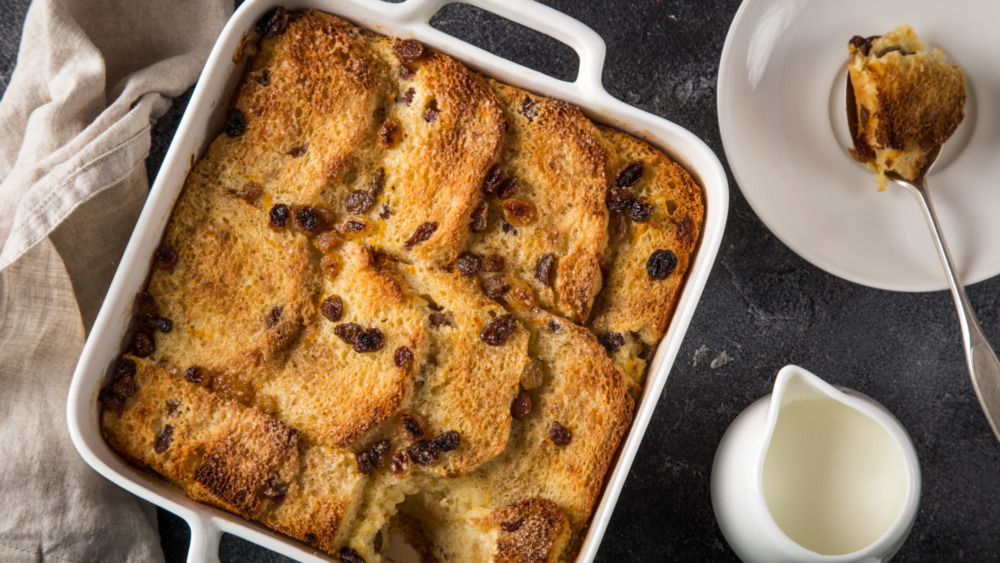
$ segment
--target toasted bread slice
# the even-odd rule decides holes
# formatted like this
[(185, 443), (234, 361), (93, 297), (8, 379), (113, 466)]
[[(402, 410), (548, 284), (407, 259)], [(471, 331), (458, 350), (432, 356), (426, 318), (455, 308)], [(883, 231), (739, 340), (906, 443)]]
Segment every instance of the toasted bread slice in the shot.
[[(638, 217), (648, 216), (639, 223), (629, 216), (630, 210), (612, 212), (609, 228), (609, 243), (605, 258), (606, 277), (603, 288), (596, 300), (592, 318), (587, 325), (598, 337), (635, 393), (642, 387), (648, 353), (665, 334), (701, 234), (704, 218), (704, 192), (685, 169), (659, 151), (634, 137), (613, 129), (599, 127), (610, 154), (608, 176), (630, 186), (612, 188), (622, 191), (645, 208)], [(634, 163), (641, 163), (641, 173), (636, 180), (617, 180), (631, 163), (633, 172), (639, 168)]]

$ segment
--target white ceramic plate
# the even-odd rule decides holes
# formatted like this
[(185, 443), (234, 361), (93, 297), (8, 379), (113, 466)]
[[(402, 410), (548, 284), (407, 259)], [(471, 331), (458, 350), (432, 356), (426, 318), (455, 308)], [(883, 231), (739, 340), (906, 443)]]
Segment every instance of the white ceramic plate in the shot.
[(844, 100), (848, 40), (854, 35), (878, 35), (905, 21), (929, 44), (938, 47), (965, 72), (968, 97), (965, 120), (946, 146), (928, 181), (946, 238), (964, 282), (975, 283), (1000, 273), (1000, 161), (1000, 33), (996, 32), (1000, 3), (990, 0), (943, 2), (936, 0), (891, 0), (874, 3), (866, 0), (746, 0), (736, 15), (723, 49), (718, 82), (718, 114), (725, 152), (739, 186), (752, 208), (777, 237), (802, 257), (830, 273), (860, 284), (896, 291), (925, 291), (946, 289), (945, 278), (927, 226), (914, 198), (896, 185), (878, 193), (871, 173), (850, 159)]

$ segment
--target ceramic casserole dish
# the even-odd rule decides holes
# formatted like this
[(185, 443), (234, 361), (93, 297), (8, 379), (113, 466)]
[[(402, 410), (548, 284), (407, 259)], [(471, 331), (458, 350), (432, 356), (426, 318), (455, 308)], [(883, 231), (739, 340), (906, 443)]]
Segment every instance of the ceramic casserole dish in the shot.
[(148, 280), (153, 252), (158, 246), (188, 172), (222, 128), (225, 106), (239, 83), (247, 57), (237, 57), (259, 17), (279, 3), (289, 9), (318, 9), (387, 35), (415, 39), (503, 82), (576, 105), (595, 121), (616, 127), (651, 143), (686, 168), (704, 189), (706, 213), (702, 236), (670, 326), (651, 363), (645, 389), (636, 406), (634, 422), (609, 473), (577, 561), (588, 562), (594, 559), (612, 511), (702, 292), (721, 241), (728, 209), (728, 183), (720, 161), (707, 145), (682, 127), (623, 103), (605, 92), (601, 80), (606, 45), (594, 31), (564, 14), (529, 0), (460, 0), (550, 36), (572, 47), (579, 56), (579, 74), (573, 82), (559, 80), (516, 64), (450, 36), (430, 25), (431, 17), (452, 0), (409, 0), (397, 4), (377, 0), (248, 0), (235, 12), (216, 42), (160, 170), (79, 361), (69, 392), (67, 420), (73, 443), (89, 465), (117, 485), (185, 519), (192, 531), (187, 561), (217, 561), (220, 537), (224, 531), (302, 561), (329, 561), (329, 557), (304, 544), (235, 515), (188, 499), (181, 490), (164, 480), (126, 464), (105, 442), (100, 432), (98, 395), (108, 372), (122, 352), (133, 314), (135, 296)]

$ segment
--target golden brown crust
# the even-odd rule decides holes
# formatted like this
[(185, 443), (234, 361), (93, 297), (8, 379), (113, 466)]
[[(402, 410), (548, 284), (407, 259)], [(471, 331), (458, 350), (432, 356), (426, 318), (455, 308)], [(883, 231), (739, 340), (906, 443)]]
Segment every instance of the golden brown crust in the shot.
[(496, 552), (492, 559), (497, 563), (551, 563), (557, 561), (557, 557), (561, 553), (560, 544), (565, 544), (569, 539), (569, 524), (565, 516), (554, 502), (543, 499), (532, 498), (520, 501), (506, 508), (494, 510), (487, 520), (488, 524), (499, 528)]

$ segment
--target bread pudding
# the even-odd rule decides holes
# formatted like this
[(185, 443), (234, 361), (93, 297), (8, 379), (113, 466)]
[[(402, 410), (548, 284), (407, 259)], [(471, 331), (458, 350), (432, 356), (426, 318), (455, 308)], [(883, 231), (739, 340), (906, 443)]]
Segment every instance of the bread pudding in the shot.
[(291, 536), (343, 562), (379, 561), (391, 532), (399, 532), (430, 561), (573, 561), (644, 382), (647, 364), (666, 330), (700, 236), (705, 208), (701, 189), (686, 171), (658, 150), (622, 132), (595, 124), (573, 106), (493, 81), (413, 40), (388, 38), (321, 12), (275, 9), (260, 19), (246, 73), (226, 113), (225, 127), (190, 172), (157, 251), (146, 289), (137, 295), (133, 334), (100, 395), (102, 432), (108, 444), (128, 462), (164, 477), (191, 497)]
[(857, 113), (852, 156), (876, 172), (879, 190), (884, 190), (888, 182), (886, 172), (893, 172), (909, 180), (914, 180), (928, 163), (928, 155), (937, 149), (954, 133), (964, 116), (965, 91), (963, 74), (957, 66), (946, 63), (943, 52), (936, 48), (930, 51), (911, 28), (904, 23), (887, 34), (866, 38), (856, 35), (848, 44), (850, 55), (848, 70)]

